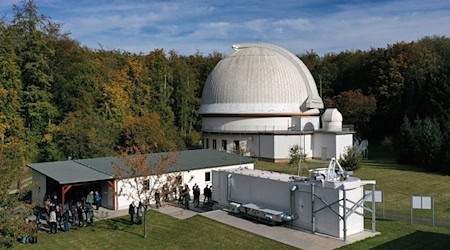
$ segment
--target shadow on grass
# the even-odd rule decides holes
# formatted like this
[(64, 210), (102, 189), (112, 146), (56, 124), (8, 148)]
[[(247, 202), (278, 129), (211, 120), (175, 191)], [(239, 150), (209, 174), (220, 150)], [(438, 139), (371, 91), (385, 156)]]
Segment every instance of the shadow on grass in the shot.
[(133, 231), (134, 227), (141, 227), (144, 225), (130, 225), (129, 221), (127, 217), (123, 217), (119, 218), (115, 218), (104, 220), (99, 223), (95, 224), (95, 228), (93, 228), (93, 230), (98, 229), (113, 230), (125, 232), (136, 236), (143, 237), (143, 235), (135, 232)]
[(446, 234), (437, 233), (431, 232), (417, 231), (413, 233), (397, 239), (396, 239), (369, 249), (379, 250), (392, 249), (409, 249), (407, 250), (414, 249), (447, 249), (450, 245), (450, 235)]

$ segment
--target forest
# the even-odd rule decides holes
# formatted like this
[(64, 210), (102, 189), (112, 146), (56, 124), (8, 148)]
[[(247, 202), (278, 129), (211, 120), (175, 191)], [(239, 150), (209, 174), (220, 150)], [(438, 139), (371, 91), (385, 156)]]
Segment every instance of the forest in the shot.
[[(181, 55), (176, 50), (166, 51), (160, 49), (138, 54), (117, 50), (89, 49), (70, 37), (70, 33), (65, 32), (63, 24), (53, 22), (51, 18), (41, 14), (33, 1), (24, 1), (13, 7), (14, 15), (10, 20), (0, 20), (0, 131), (3, 155), (14, 165), (19, 166), (27, 162), (51, 161), (116, 155), (119, 149), (142, 144), (142, 152), (154, 152), (183, 149), (198, 146), (201, 136), (201, 120), (198, 112), (203, 87), (209, 73), (225, 55), (217, 52), (205, 55), (199, 51), (193, 55)], [(345, 124), (353, 124), (359, 137), (377, 141), (396, 152), (400, 161), (419, 165), (438, 171), (450, 172), (450, 131), (450, 38), (432, 35), (413, 42), (401, 42), (381, 48), (373, 48), (366, 51), (356, 50), (318, 55), (314, 50), (298, 55), (311, 71), (327, 107), (336, 107), (342, 112)]]

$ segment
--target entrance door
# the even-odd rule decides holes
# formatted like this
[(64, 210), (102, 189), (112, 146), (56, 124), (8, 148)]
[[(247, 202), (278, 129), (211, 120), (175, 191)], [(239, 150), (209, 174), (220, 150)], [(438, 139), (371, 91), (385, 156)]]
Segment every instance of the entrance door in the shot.
[(327, 160), (327, 147), (322, 147), (322, 158), (321, 156), (322, 160)]

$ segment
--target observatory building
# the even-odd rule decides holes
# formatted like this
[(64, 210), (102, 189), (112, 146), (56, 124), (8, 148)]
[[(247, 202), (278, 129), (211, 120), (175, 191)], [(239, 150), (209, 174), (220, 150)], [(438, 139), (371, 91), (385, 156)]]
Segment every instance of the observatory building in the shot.
[(290, 148), (295, 145), (299, 145), (308, 158), (326, 159), (338, 158), (344, 153), (345, 148), (353, 145), (353, 131), (343, 131), (342, 125), (343, 117), (337, 109), (327, 109), (320, 118), (320, 111), (324, 106), (311, 73), (299, 58), (285, 49), (271, 44), (261, 43), (244, 43), (231, 46), (235, 51), (230, 55), (219, 62), (210, 74), (203, 89), (202, 102), (199, 112), (202, 116), (203, 148), (240, 152), (248, 156), (253, 156), (278, 162), (288, 160)]

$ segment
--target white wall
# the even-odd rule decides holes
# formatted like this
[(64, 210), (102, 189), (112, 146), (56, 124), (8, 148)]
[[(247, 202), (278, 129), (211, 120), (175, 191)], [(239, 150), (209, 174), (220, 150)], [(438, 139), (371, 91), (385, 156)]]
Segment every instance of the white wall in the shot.
[(34, 203), (36, 202), (39, 206), (43, 206), (43, 200), (45, 196), (46, 192), (46, 176), (34, 170), (32, 170), (32, 186), (33, 184), (32, 191), (32, 202)]
[(312, 157), (312, 153), (311, 134), (306, 134), (304, 135), (274, 135), (274, 155), (275, 159), (289, 159), (289, 152), (292, 146), (297, 145), (301, 147), (303, 152), (306, 153), (307, 157)]
[[(327, 160), (332, 158), (336, 156), (335, 154), (336, 150), (336, 145), (335, 138), (336, 140), (336, 135), (331, 133), (314, 133), (313, 138), (313, 157), (318, 159)], [(326, 159), (324, 159), (323, 151), (325, 150), (326, 148)]]
[[(200, 188), (203, 194), (203, 188), (207, 185), (212, 185), (212, 171), (223, 170), (233, 170), (242, 167), (252, 169), (254, 169), (254, 163), (250, 163), (248, 164), (244, 164), (225, 166), (221, 167), (209, 168), (186, 171), (181, 171), (182, 181), (182, 185), (188, 184), (191, 191), (193, 186), (196, 183)], [(136, 206), (139, 200), (133, 199), (128, 195), (131, 193), (136, 193), (137, 188), (133, 180), (131, 184), (127, 181), (121, 180), (117, 180), (116, 191), (122, 195), (117, 195), (117, 209), (121, 210), (123, 209), (127, 209), (130, 203), (135, 200)], [(205, 173), (210, 171), (211, 175), (211, 181), (205, 181)], [(164, 182), (166, 177), (164, 176), (160, 178), (161, 186)], [(156, 178), (152, 178), (150, 185), (151, 187), (154, 182)], [(213, 194), (215, 191), (213, 187)], [(143, 180), (140, 177), (139, 180)], [(192, 197), (192, 190), (191, 193)]]
[[(311, 182), (300, 182), (292, 183), (257, 177), (232, 173), (231, 182), (231, 201), (237, 202), (243, 204), (252, 203), (289, 214), (290, 196), (289, 186), (293, 184), (297, 185), (298, 189), (295, 193), (295, 209), (298, 216), (292, 225), (312, 231), (312, 225), (311, 218), (312, 214), (311, 197)], [(316, 222), (316, 232), (322, 233), (336, 237), (343, 237), (343, 221), (332, 211), (327, 207), (315, 214)], [(227, 200), (227, 177), (230, 172), (220, 171), (215, 171), (213, 174), (213, 200), (217, 201), (220, 205), (228, 207), (230, 201)], [(347, 235), (351, 235), (357, 233), (362, 232), (364, 228), (362, 208), (358, 208), (355, 212), (347, 218)], [(337, 201), (343, 197), (343, 191), (338, 189), (322, 188), (318, 181), (315, 188), (315, 194), (329, 204)], [(363, 197), (363, 185), (346, 191), (346, 198), (356, 203)], [(343, 203), (342, 201), (330, 206), (336, 211), (343, 215)], [(317, 198), (315, 200), (315, 210), (327, 206)], [(354, 205), (348, 201), (346, 202), (347, 212)]]
[(202, 117), (202, 130), (209, 131), (261, 131), (288, 130), (292, 125), (292, 117), (257, 117), (253, 118), (247, 117)]
[(346, 151), (348, 147), (352, 147), (353, 145), (353, 134), (343, 134), (341, 135), (337, 135), (336, 138), (336, 158), (338, 159), (345, 154)]

